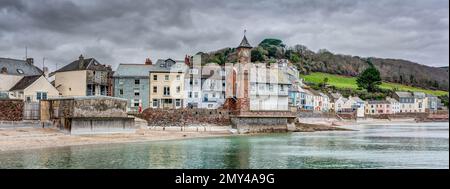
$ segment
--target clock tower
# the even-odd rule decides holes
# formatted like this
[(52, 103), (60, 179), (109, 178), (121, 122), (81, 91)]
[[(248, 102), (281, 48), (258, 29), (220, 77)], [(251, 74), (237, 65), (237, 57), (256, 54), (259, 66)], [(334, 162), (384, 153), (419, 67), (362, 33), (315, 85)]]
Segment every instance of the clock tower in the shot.
[(237, 51), (238, 63), (250, 63), (251, 61), (251, 50), (252, 48), (247, 39), (244, 33), (244, 36), (240, 44), (237, 48)]

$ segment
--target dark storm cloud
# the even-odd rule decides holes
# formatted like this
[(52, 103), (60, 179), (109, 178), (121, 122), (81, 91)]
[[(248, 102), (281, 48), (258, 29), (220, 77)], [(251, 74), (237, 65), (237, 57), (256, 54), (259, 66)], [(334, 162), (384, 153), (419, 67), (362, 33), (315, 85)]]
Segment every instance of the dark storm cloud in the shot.
[(303, 44), (314, 50), (325, 48), (335, 53), (408, 59), (419, 63), (436, 66), (448, 65), (449, 35), (448, 0), (413, 0), (409, 1), (397, 0), (364, 1), (350, 0), (280, 0), (252, 0), (246, 1), (230, 0), (226, 1), (208, 0), (77, 0), (0, 0), (0, 56), (23, 58), (25, 45), (29, 48), (29, 55), (38, 58), (45, 56), (48, 64), (63, 66), (76, 58), (81, 53), (98, 59), (104, 63), (116, 65), (121, 62), (142, 62), (148, 56), (153, 59), (170, 57), (183, 58), (185, 54), (191, 54), (201, 51), (212, 51), (224, 47), (234, 47), (239, 43), (244, 29), (248, 29), (248, 37), (253, 45), (268, 37), (280, 38), (288, 45)]

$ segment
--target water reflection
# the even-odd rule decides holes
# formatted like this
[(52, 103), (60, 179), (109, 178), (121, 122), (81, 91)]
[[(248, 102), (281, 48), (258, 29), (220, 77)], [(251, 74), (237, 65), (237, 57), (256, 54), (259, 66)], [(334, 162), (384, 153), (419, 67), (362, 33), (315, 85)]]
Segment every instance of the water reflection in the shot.
[(328, 132), (308, 133), (276, 134), (245, 137), (247, 136), (170, 141), (124, 144), (79, 146), (8, 152), (0, 152), (0, 168), (68, 168), (72, 169), (97, 168), (226, 168), (323, 168), (449, 168), (448, 139), (449, 128), (448, 123), (428, 123), (426, 124), (391, 125), (370, 125), (354, 128), (360, 130), (355, 132)]

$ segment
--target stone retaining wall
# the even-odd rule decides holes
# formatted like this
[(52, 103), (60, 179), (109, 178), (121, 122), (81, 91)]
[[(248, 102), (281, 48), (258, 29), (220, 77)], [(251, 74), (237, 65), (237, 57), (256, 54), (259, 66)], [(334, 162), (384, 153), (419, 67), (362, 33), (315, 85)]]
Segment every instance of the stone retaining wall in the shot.
[(233, 128), (238, 130), (239, 133), (262, 133), (271, 132), (269, 133), (276, 132), (286, 132), (288, 129), (288, 118), (276, 117), (260, 117), (256, 118), (248, 117), (232, 117), (231, 120), (233, 124), (232, 125)]
[(23, 120), (23, 114), (24, 102), (21, 100), (0, 100), (0, 120), (9, 121), (18, 121)]
[(229, 125), (231, 124), (230, 117), (230, 113), (228, 110), (218, 109), (199, 109), (195, 108), (173, 109), (152, 109), (150, 108), (143, 111), (138, 117), (139, 117), (148, 121), (149, 126), (183, 126), (199, 124)]

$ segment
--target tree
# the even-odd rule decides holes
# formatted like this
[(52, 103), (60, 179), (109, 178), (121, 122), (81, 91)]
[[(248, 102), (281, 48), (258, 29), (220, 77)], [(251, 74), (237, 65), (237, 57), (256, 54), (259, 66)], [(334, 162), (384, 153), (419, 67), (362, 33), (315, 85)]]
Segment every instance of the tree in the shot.
[(251, 51), (251, 62), (262, 62), (264, 61), (264, 57), (263, 53), (259, 50), (257, 49), (255, 49)]
[(282, 41), (283, 40), (278, 39), (269, 38), (265, 39), (259, 44), (259, 46), (266, 47), (273, 46), (282, 47), (284, 48), (285, 46)]
[(323, 80), (324, 85), (326, 85), (327, 84), (329, 80), (328, 77), (325, 77)]
[(368, 59), (367, 62), (369, 64), (369, 68), (368, 68), (359, 75), (357, 79), (357, 84), (359, 88), (361, 88), (365, 89), (369, 92), (375, 92), (379, 89), (378, 87), (381, 83), (381, 78), (379, 70), (375, 68), (370, 59)]
[(328, 77), (325, 77), (321, 83), (319, 85), (323, 88), (325, 88), (326, 87), (329, 80)]
[(292, 53), (289, 58), (289, 59), (292, 63), (296, 63), (300, 62), (300, 58), (297, 54), (293, 53)]

